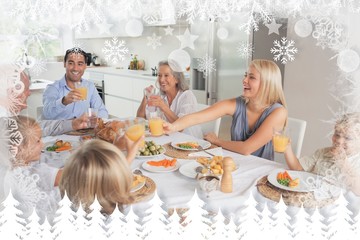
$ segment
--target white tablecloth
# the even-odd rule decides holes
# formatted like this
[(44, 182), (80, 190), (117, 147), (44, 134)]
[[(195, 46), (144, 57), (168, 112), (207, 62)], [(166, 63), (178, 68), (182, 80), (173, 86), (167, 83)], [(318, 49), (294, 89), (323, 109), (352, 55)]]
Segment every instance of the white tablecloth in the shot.
[[(142, 170), (143, 174), (154, 180), (157, 186), (157, 192), (162, 201), (170, 208), (186, 208), (188, 202), (193, 198), (195, 187), (200, 198), (205, 201), (208, 210), (217, 212), (220, 207), (224, 214), (237, 213), (243, 205), (244, 202), (248, 197), (251, 190), (256, 195), (256, 189), (255, 184), (258, 179), (270, 173), (273, 169), (286, 167), (275, 162), (253, 156), (246, 156), (225, 150), (223, 150), (224, 156), (229, 156), (233, 158), (238, 168), (232, 175), (233, 179), (233, 193), (224, 193), (218, 190), (211, 192), (209, 198), (206, 198), (206, 193), (201, 190), (196, 180), (183, 175), (178, 171), (166, 173), (155, 173), (144, 170), (141, 166), (143, 162), (152, 159), (135, 159), (131, 165), (132, 169), (138, 168)], [(146, 141), (152, 140), (157, 144), (165, 144), (174, 141), (186, 141), (197, 140), (193, 137), (182, 133), (173, 133), (168, 136), (154, 137), (147, 137)], [(69, 153), (51, 153), (53, 154), (44, 153), (41, 160), (46, 162), (50, 165), (57, 167), (63, 166)], [(57, 139), (76, 141), (80, 140), (78, 136), (61, 135), (56, 137), (47, 137), (43, 139), (45, 145), (53, 142)], [(178, 162), (183, 165), (196, 160), (178, 159)], [(165, 155), (159, 155), (153, 159), (163, 159)]]

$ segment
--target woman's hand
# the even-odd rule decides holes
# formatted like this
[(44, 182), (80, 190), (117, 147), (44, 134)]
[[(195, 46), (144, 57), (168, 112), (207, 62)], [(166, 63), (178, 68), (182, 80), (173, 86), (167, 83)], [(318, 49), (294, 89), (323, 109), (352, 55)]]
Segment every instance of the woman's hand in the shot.
[(165, 134), (169, 134), (175, 132), (176, 132), (175, 126), (172, 124), (168, 122), (165, 122), (164, 120), (163, 125), (163, 130)]
[(219, 139), (216, 135), (216, 134), (211, 132), (211, 133), (206, 134), (204, 135), (204, 139), (210, 142), (211, 143), (219, 146)]
[(148, 105), (151, 106), (158, 107), (163, 111), (166, 106), (167, 108), (167, 106), (161, 97), (162, 96), (156, 95), (152, 95), (148, 100)]

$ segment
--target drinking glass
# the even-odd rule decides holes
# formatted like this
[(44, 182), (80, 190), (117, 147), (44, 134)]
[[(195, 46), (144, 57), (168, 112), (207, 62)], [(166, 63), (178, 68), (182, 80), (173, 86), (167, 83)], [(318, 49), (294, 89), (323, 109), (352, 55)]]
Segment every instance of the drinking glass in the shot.
[[(133, 141), (136, 141), (145, 134), (145, 119), (137, 117), (135, 118), (129, 118), (125, 120), (125, 133), (128, 138)], [(140, 148), (144, 148), (145, 144), (145, 143), (144, 139), (140, 144)]]
[(290, 139), (290, 131), (288, 128), (278, 129), (274, 128), (273, 131), (273, 143), (274, 151), (277, 152), (281, 153), (285, 152), (286, 149)]
[(97, 126), (98, 114), (98, 109), (92, 108), (88, 108), (87, 111), (86, 116), (87, 114), (88, 120), (88, 128), (95, 128)]
[[(144, 89), (144, 95), (147, 101), (148, 101), (151, 96), (153, 95), (157, 95), (157, 89), (152, 85)], [(150, 112), (156, 112), (157, 108), (153, 106), (147, 106), (147, 111)]]
[(149, 128), (152, 136), (162, 136), (163, 134), (163, 120), (160, 116), (157, 111), (153, 112), (150, 112), (149, 115)]
[(83, 86), (81, 82), (75, 82), (75, 87), (81, 94), (81, 99), (79, 100), (86, 100), (87, 98), (87, 88), (84, 86)]

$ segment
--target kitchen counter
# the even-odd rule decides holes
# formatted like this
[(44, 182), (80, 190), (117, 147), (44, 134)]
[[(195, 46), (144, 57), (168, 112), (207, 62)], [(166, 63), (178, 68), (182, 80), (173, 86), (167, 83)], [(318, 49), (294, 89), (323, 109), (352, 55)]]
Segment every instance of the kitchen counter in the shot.
[(32, 79), (31, 82), (29, 89), (32, 91), (37, 90), (44, 90), (48, 84), (53, 83), (53, 81), (42, 79)]
[(89, 67), (85, 70), (88, 72), (100, 73), (107, 74), (116, 75), (120, 75), (135, 78), (133, 77), (151, 80), (155, 80), (157, 76), (152, 76), (152, 72), (141, 70), (136, 70), (120, 69), (113, 67)]

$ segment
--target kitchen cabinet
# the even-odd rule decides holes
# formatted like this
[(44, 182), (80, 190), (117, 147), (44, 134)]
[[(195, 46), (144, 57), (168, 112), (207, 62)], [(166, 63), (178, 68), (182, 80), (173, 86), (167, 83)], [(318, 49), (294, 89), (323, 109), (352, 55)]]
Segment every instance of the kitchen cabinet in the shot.
[(106, 109), (108, 110), (109, 114), (118, 118), (122, 118), (131, 117), (136, 115), (136, 110), (134, 110), (134, 102), (130, 100), (115, 96), (107, 95), (105, 95)]
[(111, 116), (114, 116), (119, 118), (132, 117), (136, 116), (137, 110), (142, 100), (143, 96), (143, 92), (144, 88), (150, 85), (155, 85), (156, 77), (149, 75), (149, 73), (143, 71), (139, 71), (118, 69), (110, 67), (100, 67), (96, 68), (89, 68), (85, 71), (88, 72), (89, 80), (97, 80), (92, 76), (98, 75), (102, 75), (104, 82), (105, 106)]

